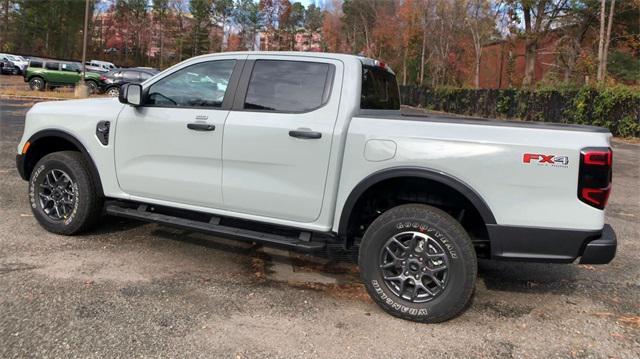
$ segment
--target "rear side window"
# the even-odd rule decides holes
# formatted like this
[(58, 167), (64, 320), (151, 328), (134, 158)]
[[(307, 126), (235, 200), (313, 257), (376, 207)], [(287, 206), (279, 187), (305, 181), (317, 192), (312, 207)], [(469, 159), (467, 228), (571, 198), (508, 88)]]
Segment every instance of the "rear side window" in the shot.
[(36, 68), (42, 68), (43, 63), (40, 61), (35, 61), (31, 60), (29, 64), (29, 67)]
[(80, 70), (80, 66), (73, 64), (68, 64), (62, 63), (61, 66), (61, 71), (74, 72), (76, 72), (76, 70)]
[(400, 109), (399, 91), (395, 75), (381, 68), (363, 65), (363, 71), (360, 109), (389, 110), (396, 110)]
[(329, 97), (331, 81), (330, 77), (332, 65), (324, 63), (272, 60), (257, 60), (254, 66), (249, 83), (244, 105), (244, 109), (250, 109), (287, 112), (303, 112), (318, 108), (327, 102)]
[(59, 70), (59, 66), (60, 64), (56, 62), (48, 62), (45, 64), (45, 68), (49, 70)]

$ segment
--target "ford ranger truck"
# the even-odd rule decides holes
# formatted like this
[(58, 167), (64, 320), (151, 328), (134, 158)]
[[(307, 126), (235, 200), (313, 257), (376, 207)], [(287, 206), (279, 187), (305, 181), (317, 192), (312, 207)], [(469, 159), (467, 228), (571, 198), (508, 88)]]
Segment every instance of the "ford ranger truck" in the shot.
[(400, 111), (400, 99), (395, 74), (382, 62), (353, 55), (286, 52), (240, 52), (204, 55), (184, 61), (139, 84), (124, 85), (120, 97), (37, 103), (27, 112), (24, 133), (18, 147), (17, 168), (29, 185), (29, 203), (38, 222), (49, 232), (71, 235), (90, 230), (105, 213), (307, 252), (339, 247), (356, 252), (361, 276), (368, 293), (387, 313), (409, 320), (432, 323), (445, 321), (461, 313), (472, 297), (477, 274), (477, 258), (542, 262), (604, 264), (614, 259), (617, 237), (605, 221), (604, 209), (611, 189), (612, 168), (611, 133), (602, 128), (563, 124), (475, 119), (441, 115), (404, 116)]

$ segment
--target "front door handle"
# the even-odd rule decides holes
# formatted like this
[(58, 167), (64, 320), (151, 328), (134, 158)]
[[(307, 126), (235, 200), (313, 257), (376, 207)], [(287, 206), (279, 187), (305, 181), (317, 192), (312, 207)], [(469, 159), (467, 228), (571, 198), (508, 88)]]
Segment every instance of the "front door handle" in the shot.
[(321, 132), (312, 131), (308, 130), (293, 130), (289, 131), (289, 136), (297, 138), (306, 139), (320, 139), (322, 135)]
[(208, 124), (204, 123), (189, 123), (188, 125), (187, 123), (187, 128), (192, 130), (199, 131), (214, 131), (215, 129), (215, 125)]

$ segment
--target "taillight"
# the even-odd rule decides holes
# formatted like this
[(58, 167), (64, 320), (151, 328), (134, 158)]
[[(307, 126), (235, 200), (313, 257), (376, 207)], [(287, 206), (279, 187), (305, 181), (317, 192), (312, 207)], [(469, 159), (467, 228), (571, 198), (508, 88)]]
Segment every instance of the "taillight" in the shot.
[(381, 68), (383, 69), (387, 69), (387, 66), (385, 62), (377, 60), (375, 60), (375, 64), (376, 66)]
[(107, 78), (103, 75), (102, 75), (99, 77), (100, 81), (105, 81)]
[(578, 186), (578, 198), (583, 202), (599, 209), (604, 209), (610, 194), (612, 177), (612, 158), (613, 154), (611, 148), (585, 148), (581, 150), (580, 157), (579, 177)]

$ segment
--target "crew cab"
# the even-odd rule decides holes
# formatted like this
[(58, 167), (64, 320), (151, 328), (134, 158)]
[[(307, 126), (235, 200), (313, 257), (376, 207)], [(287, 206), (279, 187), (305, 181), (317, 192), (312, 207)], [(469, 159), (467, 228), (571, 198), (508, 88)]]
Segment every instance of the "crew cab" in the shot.
[(477, 276), (477, 258), (546, 262), (603, 264), (612, 261), (616, 250), (616, 234), (605, 222), (604, 210), (611, 187), (612, 166), (611, 135), (607, 129), (575, 125), (477, 119), (434, 114), (407, 117), (401, 113), (398, 86), (393, 71), (381, 61), (352, 55), (286, 52), (239, 52), (198, 56), (176, 65), (139, 84), (124, 84), (120, 97), (36, 103), (27, 113), (24, 134), (18, 146), (17, 166), (22, 178), (29, 181), (29, 200), (35, 218), (48, 231), (68, 236), (90, 230), (106, 214), (148, 221), (302, 251), (326, 251), (337, 246), (356, 253), (362, 279), (372, 299), (391, 315), (419, 322), (441, 322), (459, 315), (470, 301)]

